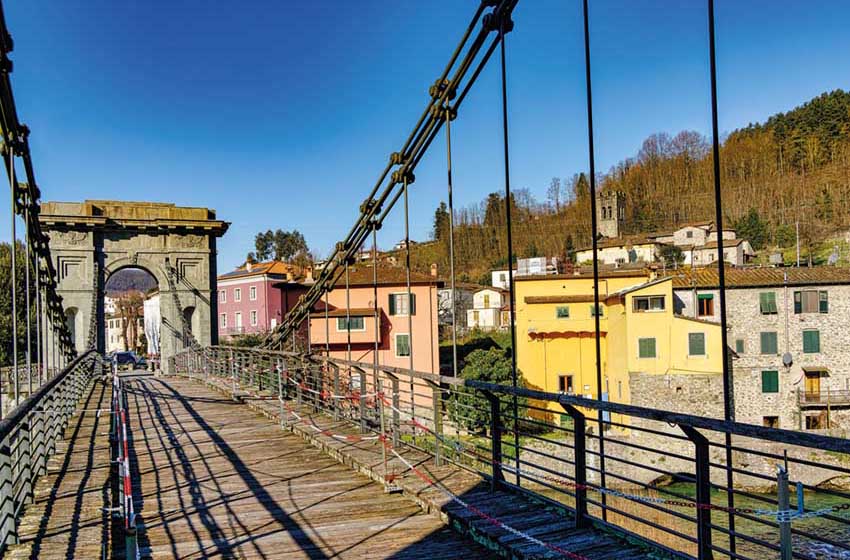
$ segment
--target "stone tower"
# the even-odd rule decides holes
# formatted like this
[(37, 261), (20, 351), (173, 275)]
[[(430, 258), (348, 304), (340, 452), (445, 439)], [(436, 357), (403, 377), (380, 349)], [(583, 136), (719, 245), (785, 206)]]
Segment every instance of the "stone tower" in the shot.
[(624, 193), (616, 191), (602, 191), (597, 194), (597, 221), (599, 234), (606, 238), (617, 238), (622, 235), (625, 216), (625, 197)]

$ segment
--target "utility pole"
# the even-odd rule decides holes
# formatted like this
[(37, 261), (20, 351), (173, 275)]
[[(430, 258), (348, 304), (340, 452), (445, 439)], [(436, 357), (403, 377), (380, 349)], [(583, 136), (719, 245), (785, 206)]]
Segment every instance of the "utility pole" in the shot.
[(799, 225), (799, 219), (797, 218), (795, 219), (796, 241), (796, 265), (799, 269), (800, 265), (800, 248)]

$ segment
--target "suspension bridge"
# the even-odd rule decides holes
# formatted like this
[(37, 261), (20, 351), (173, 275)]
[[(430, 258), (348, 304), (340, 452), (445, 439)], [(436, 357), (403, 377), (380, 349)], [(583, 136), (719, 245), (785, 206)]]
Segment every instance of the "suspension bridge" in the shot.
[[(376, 345), (373, 362), (334, 358), (326, 348), (310, 346), (309, 319), (332, 287), (345, 285), (358, 252), (372, 242), (388, 214), (400, 204), (405, 218), (405, 268), (410, 302), (410, 247), (407, 198), (418, 163), (441, 137), (448, 152), (448, 200), (452, 217), (451, 124), (487, 63), (500, 65), (509, 263), (512, 259), (506, 51), (517, 0), (484, 0), (479, 4), (406, 142), (389, 159), (364, 201), (355, 222), (313, 284), (258, 349), (219, 345), (215, 330), (215, 266), (207, 259), (227, 226), (208, 211), (150, 204), (143, 216), (97, 200), (74, 206), (42, 203), (28, 141), (29, 129), (19, 121), (11, 84), (11, 35), (0, 17), (0, 101), (4, 158), (11, 191), (12, 240), (22, 238), (22, 256), (11, 250), (12, 279), (24, 271), (24, 294), (11, 282), (12, 330), (16, 342), (0, 403), (0, 554), (9, 558), (563, 558), (593, 560), (645, 558), (850, 558), (850, 497), (840, 483), (826, 488), (788, 482), (797, 469), (822, 470), (838, 482), (848, 476), (849, 440), (734, 422), (729, 385), (724, 386), (725, 418), (715, 419), (532, 389), (519, 384), (514, 357), (512, 384), (500, 385), (458, 377), (456, 356), (450, 376), (415, 370), (413, 366), (402, 368), (380, 363)], [(104, 356), (102, 294), (106, 276), (142, 258), (155, 273), (166, 296), (168, 335), (161, 372), (121, 371)], [(717, 222), (722, 227), (715, 73), (713, 2), (708, 1)], [(591, 193), (595, 192), (589, 28), (585, 1), (584, 20)], [(661, 449), (612, 435), (614, 429), (664, 439)], [(161, 251), (142, 251), (126, 239), (161, 237)], [(88, 330), (72, 329), (67, 318), (71, 305)], [(815, 450), (842, 458), (828, 464), (811, 459)], [(777, 476), (755, 466), (756, 462), (781, 464)], [(775, 496), (750, 490), (765, 483), (777, 486)], [(594, 261), (594, 297), (599, 300), (599, 269)], [(816, 492), (828, 501), (814, 505), (805, 498)], [(596, 351), (599, 355), (599, 317), (596, 313)], [(721, 317), (725, 317), (724, 289), (720, 290)], [(373, 300), (376, 329), (380, 311)], [(16, 305), (25, 304), (22, 323)], [(660, 484), (665, 477), (681, 484)]]

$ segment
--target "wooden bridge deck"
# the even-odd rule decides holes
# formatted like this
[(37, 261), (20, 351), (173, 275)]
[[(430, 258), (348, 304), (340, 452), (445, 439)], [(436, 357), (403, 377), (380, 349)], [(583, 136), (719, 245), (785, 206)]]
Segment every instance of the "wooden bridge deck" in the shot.
[(131, 458), (136, 470), (136, 509), (139, 514), (139, 542), (143, 557), (160, 558), (386, 558), (401, 559), (490, 558), (493, 554), (456, 534), (404, 496), (386, 494), (381, 486), (348, 468), (294, 434), (288, 433), (252, 410), (200, 384), (185, 379), (138, 376), (126, 383), (132, 440)]
[[(283, 431), (275, 420), (278, 402), (246, 396), (247, 405), (233, 401), (225, 387), (216, 388), (187, 378), (132, 375), (126, 380), (135, 500), (142, 558), (300, 558), (317, 559), (340, 558), (444, 559), (465, 558), (569, 558), (587, 560), (620, 560), (658, 557), (613, 534), (598, 529), (576, 529), (570, 517), (523, 495), (499, 491), (494, 494), (478, 475), (451, 465), (435, 466), (429, 456), (407, 447), (399, 450), (406, 460), (469, 504), (464, 508), (394, 458), (386, 466), (405, 493), (389, 495), (378, 482), (385, 472), (379, 441), (347, 441), (327, 437), (326, 433), (356, 434), (356, 427), (300, 408), (304, 422)], [(67, 440), (50, 464), (50, 472), (38, 482), (35, 504), (29, 507), (19, 529), (22, 543), (11, 548), (7, 558), (82, 559), (121, 558), (123, 546), (111, 546), (110, 494), (109, 415), (96, 412), (109, 406), (111, 388), (96, 382), (66, 432)], [(493, 521), (494, 517), (533, 538), (537, 543)]]
[(48, 462), (48, 472), (36, 482), (34, 502), (27, 507), (18, 528), (20, 544), (11, 546), (5, 557), (11, 559), (76, 560), (95, 560), (111, 554), (110, 541), (110, 514), (104, 510), (110, 506), (110, 447), (109, 443), (111, 388), (110, 383), (94, 382), (79, 405), (77, 414), (71, 419), (56, 453)]

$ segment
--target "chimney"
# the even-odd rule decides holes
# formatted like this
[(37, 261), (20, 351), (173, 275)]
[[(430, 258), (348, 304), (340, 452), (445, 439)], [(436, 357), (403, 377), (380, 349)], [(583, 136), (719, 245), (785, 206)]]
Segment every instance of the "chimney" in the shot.
[(436, 278), (438, 275), (438, 266), (436, 263), (432, 263), (430, 269), (430, 273), (432, 277)]
[(249, 260), (247, 263), (246, 261), (246, 268), (247, 272), (251, 272), (252, 270), (253, 265), (252, 264)]

